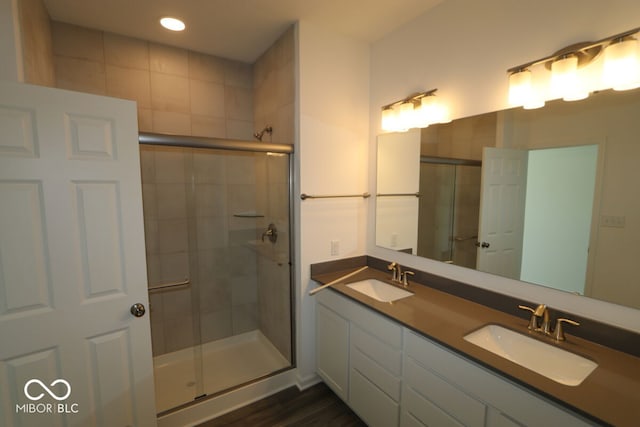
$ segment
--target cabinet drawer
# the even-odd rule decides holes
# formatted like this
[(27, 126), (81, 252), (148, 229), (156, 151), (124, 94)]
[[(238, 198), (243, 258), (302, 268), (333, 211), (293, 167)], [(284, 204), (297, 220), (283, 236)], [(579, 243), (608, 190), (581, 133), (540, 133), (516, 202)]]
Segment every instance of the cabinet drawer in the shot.
[(402, 348), (402, 343), (403, 327), (382, 315), (360, 305), (350, 301), (353, 307), (349, 312), (349, 319), (363, 330), (376, 337), (387, 344), (399, 350)]
[(447, 427), (465, 427), (441, 409), (409, 387), (405, 387), (403, 391), (403, 400), (400, 427), (426, 427), (430, 426)]
[(399, 414), (399, 404), (394, 401), (377, 387), (363, 376), (356, 369), (351, 369), (349, 399), (349, 404), (354, 411), (362, 418), (369, 427), (389, 427), (398, 426)]
[(415, 363), (415, 361), (408, 356), (405, 360), (405, 368), (404, 375), (406, 386), (436, 406), (442, 411), (462, 424), (471, 427), (481, 427), (485, 425), (485, 420), (486, 408), (485, 404), (471, 397), (456, 387), (447, 382), (437, 375)]
[(351, 323), (351, 345), (359, 350), (392, 374), (396, 376), (401, 376), (402, 370), (402, 354), (401, 349), (395, 348), (380, 340), (376, 335), (372, 335), (362, 330), (359, 326)]
[(351, 357), (350, 361), (352, 370), (355, 370), (374, 384), (395, 401), (399, 401), (400, 397), (401, 383), (400, 379), (384, 369), (360, 350), (352, 346), (350, 355)]

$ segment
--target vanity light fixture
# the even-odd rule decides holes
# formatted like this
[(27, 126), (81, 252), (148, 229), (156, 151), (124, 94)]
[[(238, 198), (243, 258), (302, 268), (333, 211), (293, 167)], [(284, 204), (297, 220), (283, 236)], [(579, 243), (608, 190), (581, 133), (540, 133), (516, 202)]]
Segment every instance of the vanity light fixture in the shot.
[(403, 99), (382, 107), (381, 120), (381, 127), (383, 131), (392, 132), (403, 132), (413, 128), (424, 128), (432, 124), (448, 122), (448, 113), (446, 108), (438, 99), (435, 94), (437, 88), (432, 90), (415, 94)]
[[(579, 43), (567, 47), (549, 56), (508, 69), (509, 79), (509, 104), (513, 106), (522, 106), (527, 109), (543, 107), (546, 99), (561, 98), (569, 102), (586, 98), (593, 91), (613, 88), (615, 90), (627, 90), (640, 87), (640, 47), (635, 37), (640, 31), (640, 27), (594, 42)], [(544, 72), (541, 65), (551, 72), (549, 88), (536, 87), (534, 70)]]
[(164, 17), (160, 19), (160, 24), (165, 28), (169, 30), (177, 32), (182, 31), (186, 28), (186, 26), (184, 22), (179, 19), (172, 17)]
[(526, 109), (534, 109), (542, 107), (546, 104), (544, 100), (534, 89), (532, 83), (532, 72), (528, 69), (524, 69), (513, 72), (509, 77), (509, 105), (522, 106)]
[(640, 86), (640, 60), (638, 52), (638, 40), (630, 36), (616, 39), (610, 43), (604, 51), (603, 77), (604, 83), (616, 90), (626, 90), (636, 88)]

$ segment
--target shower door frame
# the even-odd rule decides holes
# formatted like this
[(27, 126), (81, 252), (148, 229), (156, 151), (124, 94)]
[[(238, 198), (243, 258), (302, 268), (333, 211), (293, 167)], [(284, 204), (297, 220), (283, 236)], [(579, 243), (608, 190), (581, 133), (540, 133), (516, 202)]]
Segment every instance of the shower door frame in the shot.
[[(473, 159), (451, 158), (431, 156), (420, 156), (420, 162), (421, 166), (424, 164), (440, 165), (453, 167), (453, 174), (452, 205), (450, 211), (451, 223), (449, 232), (450, 236), (449, 255), (449, 260), (439, 260), (444, 262), (453, 264), (454, 255), (456, 243), (455, 228), (455, 224), (456, 210), (455, 205), (458, 175), (458, 166), (478, 167), (482, 167), (482, 161)], [(466, 237), (462, 240), (469, 240), (474, 237), (477, 239), (477, 235)]]
[[(294, 145), (219, 138), (200, 137), (181, 135), (169, 135), (145, 132), (139, 132), (138, 141), (140, 145), (147, 145), (207, 149), (213, 149), (234, 151), (287, 154), (288, 158), (288, 203), (289, 219), (288, 223), (289, 247), (288, 261), (289, 267), (289, 298), (290, 304), (289, 311), (291, 351), (290, 358), (291, 362), (289, 366), (254, 379), (248, 382), (252, 383), (288, 370), (295, 369), (297, 361), (296, 348), (295, 300), (294, 277), (295, 261), (294, 257), (295, 251), (293, 230), (295, 230), (293, 197), (294, 193), (293, 179), (294, 167)], [(222, 391), (199, 397), (191, 401), (162, 412), (159, 416), (167, 414), (231, 391), (240, 387), (245, 387), (247, 383), (242, 383)]]

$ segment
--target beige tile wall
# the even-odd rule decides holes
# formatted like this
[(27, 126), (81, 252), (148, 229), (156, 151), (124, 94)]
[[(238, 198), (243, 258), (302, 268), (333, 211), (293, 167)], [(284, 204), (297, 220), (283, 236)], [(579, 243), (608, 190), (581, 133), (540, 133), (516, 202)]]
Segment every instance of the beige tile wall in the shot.
[(115, 34), (80, 27), (53, 21), (52, 30), (56, 85), (62, 88), (135, 100), (138, 105), (138, 118), (140, 130), (160, 133), (241, 139), (253, 139), (253, 69), (252, 65)]
[(24, 78), (26, 83), (53, 87), (55, 84), (55, 80), (50, 19), (47, 11), (42, 0), (22, 0), (18, 2), (20, 18), (20, 26), (24, 67)]
[(293, 144), (294, 140), (295, 75), (295, 48), (294, 27), (292, 26), (280, 37), (277, 42), (259, 58), (254, 65), (253, 85), (254, 89), (254, 118), (256, 130), (260, 130), (266, 125), (271, 125), (274, 130), (270, 140), (267, 134), (263, 140), (276, 143)]

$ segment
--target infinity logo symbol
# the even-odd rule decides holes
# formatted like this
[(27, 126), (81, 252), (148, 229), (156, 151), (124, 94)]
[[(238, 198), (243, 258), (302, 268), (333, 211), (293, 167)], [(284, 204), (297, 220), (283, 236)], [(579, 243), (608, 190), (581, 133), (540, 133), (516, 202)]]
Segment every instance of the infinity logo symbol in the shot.
[(34, 396), (30, 395), (28, 391), (29, 386), (33, 383), (39, 384), (42, 388), (45, 391), (53, 398), (59, 401), (63, 400), (69, 397), (71, 393), (71, 388), (70, 383), (63, 379), (57, 379), (53, 381), (50, 385), (50, 388), (60, 383), (64, 384), (67, 388), (66, 394), (61, 397), (57, 395), (41, 381), (37, 379), (31, 379), (25, 384), (24, 389), (24, 393), (26, 397), (33, 401), (40, 400), (44, 395), (44, 393)]

